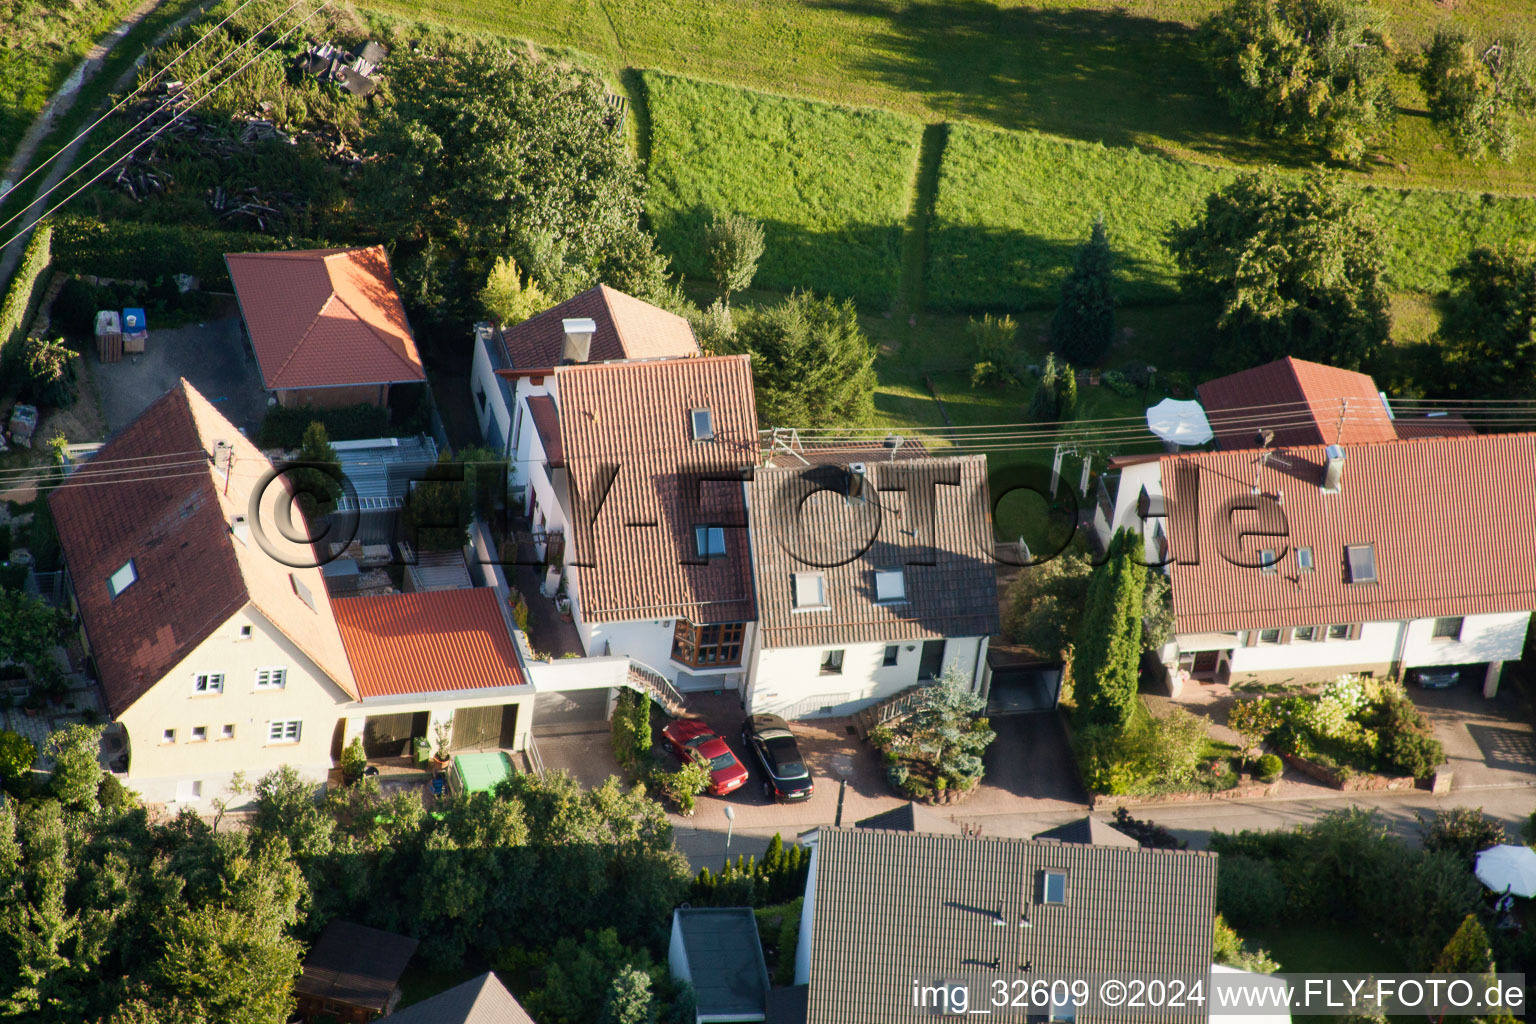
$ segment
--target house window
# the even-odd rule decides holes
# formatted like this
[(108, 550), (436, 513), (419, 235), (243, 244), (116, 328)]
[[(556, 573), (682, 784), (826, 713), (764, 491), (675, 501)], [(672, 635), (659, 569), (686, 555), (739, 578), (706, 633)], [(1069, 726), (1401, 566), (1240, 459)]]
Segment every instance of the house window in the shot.
[(804, 572), (792, 574), (792, 595), (793, 607), (797, 610), (826, 608), (825, 579), (823, 574), (818, 572)]
[(819, 670), (821, 675), (840, 675), (843, 669), (844, 649), (823, 651)]
[(1271, 549), (1264, 549), (1260, 551), (1260, 559), (1261, 571), (1265, 573), (1272, 574), (1277, 573), (1277, 559), (1275, 551)]
[(894, 644), (885, 646), (883, 656), (882, 667), (891, 667), (897, 665), (899, 657), (899, 645)]
[(725, 556), (724, 528), (717, 526), (695, 526), (694, 531), (695, 536), (696, 554), (702, 558), (715, 558)]
[(301, 720), (280, 720), (269, 722), (269, 743), (297, 743), (301, 735)]
[(1045, 904), (1056, 905), (1062, 905), (1066, 904), (1067, 874), (1065, 870), (1055, 869), (1048, 869), (1041, 872), (1040, 881), (1040, 901)]
[(296, 574), (290, 572), (290, 580), (294, 591), (312, 611), (316, 610), (316, 607), (313, 595), (308, 586), (299, 579)]
[(1075, 1019), (1075, 1004), (1069, 994), (1059, 993), (1065, 996), (1064, 1001), (1058, 1002), (1053, 994), (1049, 1014), (1049, 1020), (1058, 1024), (1071, 1024)]
[(1264, 629), (1260, 631), (1259, 640), (1259, 644), (1279, 644), (1281, 639), (1281, 630), (1277, 628), (1272, 629)]
[(172, 744), (176, 742), (176, 730), (173, 728), (163, 729), (162, 738), (162, 743), (168, 744)]
[(192, 728), (191, 742), (202, 742), (207, 740), (207, 728), (204, 726), (198, 726)]
[(257, 669), (255, 680), (255, 689), (260, 690), (282, 689), (285, 685), (286, 679), (286, 667), (265, 667)]
[(708, 667), (740, 664), (745, 628), (745, 623), (726, 623), (697, 626), (681, 618), (676, 622), (671, 656), (673, 660), (696, 667)]
[(1294, 642), (1311, 642), (1316, 640), (1318, 627), (1314, 626), (1303, 626), (1297, 627), (1293, 630), (1292, 638)]
[(221, 739), (233, 739), (235, 736), (235, 726), (232, 724), (224, 724), (221, 729)]
[(1431, 639), (1443, 639), (1453, 641), (1459, 641), (1464, 621), (1463, 617), (1442, 617), (1435, 620)]
[(711, 411), (707, 409), (694, 409), (690, 411), (693, 440), (698, 441), (712, 440), (714, 436)]
[(222, 692), (225, 676), (221, 673), (204, 673), (194, 676), (194, 692), (198, 694), (217, 694)]
[(131, 559), (108, 577), (108, 583), (109, 591), (112, 598), (118, 596), (137, 580), (136, 568), (133, 560)]
[(906, 597), (904, 581), (904, 574), (901, 569), (876, 571), (874, 575), (876, 601), (883, 603), (892, 603), (904, 601)]
[(481, 412), (485, 411), (487, 402), (486, 393), (483, 387), (476, 387), (476, 399)]
[(1310, 572), (1314, 570), (1314, 566), (1313, 553), (1311, 547), (1301, 547), (1296, 549), (1296, 560), (1298, 570), (1304, 572)]
[(253, 628), (250, 624), (239, 626), (239, 639), (244, 640), (253, 638)]
[(1370, 544), (1346, 546), (1346, 560), (1348, 571), (1348, 582), (1353, 584), (1360, 583), (1372, 583), (1377, 581), (1377, 568), (1374, 555), (1374, 546)]
[(1330, 640), (1346, 640), (1351, 639), (1352, 630), (1352, 626), (1348, 624), (1332, 624), (1328, 626), (1327, 637)]

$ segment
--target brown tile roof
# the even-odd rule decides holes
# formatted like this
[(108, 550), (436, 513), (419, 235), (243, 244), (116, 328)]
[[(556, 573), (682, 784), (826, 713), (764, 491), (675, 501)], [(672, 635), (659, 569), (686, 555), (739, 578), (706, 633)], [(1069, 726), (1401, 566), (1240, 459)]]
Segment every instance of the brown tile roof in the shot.
[(302, 973), (292, 986), (296, 996), (341, 1003), (383, 1012), (418, 945), (416, 939), (344, 921), (333, 921), (327, 927), (305, 961)]
[(789, 451), (769, 449), (766, 453), (769, 465), (793, 468), (806, 465), (846, 465), (853, 462), (897, 461), (932, 457), (924, 441), (919, 439), (903, 437), (896, 447), (889, 446), (884, 439), (862, 440), (841, 440), (826, 442), (803, 443)]
[(526, 682), (494, 588), (459, 589), (334, 599), (332, 604), (361, 698), (521, 685)]
[[(1169, 532), (1175, 557), (1189, 559), (1197, 535), (1199, 564), (1172, 566), (1173, 608), (1180, 633), (1362, 622), (1528, 610), (1536, 604), (1536, 433), (1406, 440), (1346, 446), (1341, 491), (1325, 494), (1320, 487), (1325, 448), (1292, 448), (1271, 454), (1258, 476), (1260, 489), (1272, 497), (1283, 491), (1282, 513), (1290, 539), (1249, 537), (1242, 542), (1243, 555), (1257, 564), (1259, 550), (1287, 548), (1274, 573), (1233, 565), (1220, 554), (1219, 510), (1228, 499), (1250, 501), (1258, 452), (1191, 453), (1166, 456), (1161, 463), (1162, 490), (1174, 500)], [(1377, 582), (1351, 583), (1344, 567), (1346, 545), (1373, 544)], [(1194, 506), (1176, 480), (1180, 464), (1198, 468), (1198, 524), (1179, 511)], [(1295, 548), (1311, 547), (1315, 570), (1298, 571)], [(1260, 513), (1236, 513), (1234, 530), (1262, 524)]]
[[(1217, 857), (1213, 854), (841, 828), (822, 828), (816, 848), (807, 1021), (811, 1024), (899, 1024), (933, 1019), (933, 1010), (913, 1005), (912, 980), (972, 979), (972, 1008), (989, 1008), (980, 990), (983, 978), (1123, 973), (1206, 976), (1212, 963)], [(1067, 872), (1066, 904), (1050, 906), (1039, 901), (1040, 875), (1047, 868)], [(1025, 1021), (1024, 1013), (993, 1009), (987, 1020)], [(1163, 1018), (1170, 1022), (1205, 1020), (1194, 1009)], [(1075, 1020), (1088, 1024), (1109, 1015), (1079, 1010)], [(1026, 912), (1031, 927), (1017, 926)], [(996, 926), (1000, 908), (1006, 927)]]
[(1399, 436), (1370, 375), (1288, 357), (1267, 364), (1206, 382), (1196, 389), (1221, 448), (1231, 450), (1257, 447), (1254, 434), (1261, 428), (1275, 431), (1274, 446), (1385, 441)]
[(479, 976), (388, 1016), (389, 1024), (536, 1024), (492, 971)]
[[(839, 491), (846, 474), (838, 467), (758, 469), (750, 488), (753, 560), (760, 629), (765, 647), (792, 647), (942, 637), (989, 635), (999, 630), (995, 569), (989, 554), (992, 533), (985, 455), (865, 464), (877, 502), (855, 509)], [(825, 610), (795, 610), (792, 577), (801, 572), (820, 572), (825, 579)], [(905, 601), (884, 603), (875, 600), (874, 572), (898, 567), (904, 570)], [(919, 503), (932, 501), (932, 523)], [(790, 532), (799, 509), (799, 532)]]
[(382, 246), (368, 248), (225, 254), (225, 258), (267, 389), (279, 389), (425, 381), (426, 377)]
[(590, 344), (588, 362), (694, 356), (700, 352), (689, 323), (684, 318), (609, 287), (600, 284), (517, 325), (503, 329), (501, 335), (511, 367), (521, 370), (551, 368), (560, 362), (565, 337), (562, 321), (566, 319), (591, 318), (598, 326)]
[(564, 456), (560, 438), (558, 408), (553, 397), (547, 394), (528, 396), (526, 402), (538, 436), (545, 453), (546, 459), (551, 468), (559, 468), (564, 466)]
[[(260, 523), (273, 523), (283, 487), (262, 487), (259, 520), (251, 523), (251, 542), (236, 540), (229, 527), (232, 516), (249, 514), (252, 492), (262, 486), (272, 464), (183, 379), (50, 495), (50, 505), (110, 712), (120, 715), (235, 612), (250, 603), (350, 695), (354, 684), (319, 568), (292, 568), (263, 551), (254, 538)], [(276, 529), (264, 531), (274, 549), (289, 563), (314, 562), (310, 546), (285, 542)], [(114, 599), (106, 580), (132, 559), (137, 580)], [(235, 461), (226, 486), (223, 468), (210, 465), (216, 440), (231, 444)], [(313, 608), (295, 592), (295, 579), (312, 595)]]
[(1394, 424), (1398, 437), (1403, 438), (1442, 437), (1471, 435), (1477, 433), (1472, 425), (1459, 413), (1440, 412), (1424, 414), (1398, 414), (1394, 420)]
[[(589, 621), (684, 617), (696, 623), (748, 621), (753, 617), (752, 579), (740, 469), (754, 465), (759, 447), (749, 357), (739, 355), (563, 367), (557, 369), (561, 440), (572, 492), (571, 560), (577, 567), (581, 615)], [(727, 525), (725, 557), (699, 563), (693, 526), (710, 523)], [(710, 409), (714, 440), (694, 440), (689, 418), (691, 409)], [(684, 473), (704, 473), (725, 478), (690, 487)], [(617, 474), (603, 499), (603, 484), (616, 466)]]

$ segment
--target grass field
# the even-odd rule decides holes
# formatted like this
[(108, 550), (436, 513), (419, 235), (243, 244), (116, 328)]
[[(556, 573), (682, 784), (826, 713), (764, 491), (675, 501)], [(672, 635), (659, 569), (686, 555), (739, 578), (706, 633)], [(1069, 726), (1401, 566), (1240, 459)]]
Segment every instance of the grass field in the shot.
[[(1216, 96), (1192, 52), (1191, 29), (1222, 0), (1043, 0), (1027, 5), (1004, 0), (838, 0), (824, 4), (792, 0), (516, 0), (498, 5), (472, 0), (359, 0), (365, 9), (575, 48), (616, 69), (644, 67), (840, 103), (884, 107), (925, 120), (973, 122), (1119, 145), (1139, 145), (1211, 162), (1311, 162), (1319, 154), (1248, 140)], [(1391, 185), (1415, 184), (1514, 193), (1536, 192), (1536, 146), (1529, 146), (1515, 165), (1474, 164), (1451, 155), (1428, 125), (1417, 86), (1405, 77), (1396, 84), (1405, 115), (1362, 174)], [(1481, 32), (1498, 25), (1536, 32), (1536, 6), (1520, 0), (1439, 5), (1421, 0), (1375, 0), (1399, 49), (1417, 46), (1448, 20)]]
[(12, 152), (50, 96), (66, 79), (96, 41), (123, 20), (143, 0), (0, 0), (0, 85), (0, 169), (9, 163)]
[(707, 276), (700, 243), (712, 209), (746, 213), (764, 222), (766, 245), (755, 283), (770, 289), (811, 288), (875, 305), (888, 303), (900, 275), (902, 224), (916, 167), (922, 128), (916, 121), (889, 112), (830, 106), (655, 73), (643, 74), (650, 126), (647, 212), (663, 246), (681, 270), (694, 278)]
[[(928, 233), (925, 293), (929, 305), (942, 309), (1028, 309), (1054, 306), (1060, 281), (1095, 215), (1102, 213), (1119, 262), (1120, 300), (1133, 305), (1175, 300), (1175, 267), (1161, 240), (1169, 225), (1195, 217), (1206, 195), (1237, 173), (1130, 148), (1068, 142), (1033, 133), (1006, 132), (951, 125), (939, 173), (938, 192)], [(1437, 190), (1365, 187), (1366, 205), (1379, 217), (1387, 248), (1387, 282), (1395, 291), (1432, 292), (1447, 286), (1449, 269), (1472, 247), (1536, 233), (1536, 200)]]

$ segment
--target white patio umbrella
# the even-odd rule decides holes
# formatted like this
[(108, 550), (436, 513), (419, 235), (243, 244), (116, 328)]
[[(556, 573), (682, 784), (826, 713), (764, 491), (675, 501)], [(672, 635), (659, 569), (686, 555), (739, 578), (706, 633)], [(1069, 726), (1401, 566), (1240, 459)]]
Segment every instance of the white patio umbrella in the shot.
[(1146, 416), (1149, 430), (1163, 440), (1180, 445), (1192, 446), (1207, 443), (1214, 435), (1202, 406), (1196, 401), (1167, 398), (1148, 410)]
[(1524, 846), (1500, 845), (1483, 851), (1477, 855), (1475, 873), (1477, 878), (1492, 891), (1528, 898), (1536, 895), (1536, 851)]

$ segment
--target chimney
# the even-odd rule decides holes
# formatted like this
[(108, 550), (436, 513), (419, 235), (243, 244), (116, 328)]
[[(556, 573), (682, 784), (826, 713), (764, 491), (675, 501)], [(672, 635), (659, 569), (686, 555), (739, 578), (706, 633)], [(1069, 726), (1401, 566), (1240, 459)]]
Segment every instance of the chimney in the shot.
[(590, 344), (596, 329), (595, 321), (589, 318), (563, 319), (564, 339), (561, 360), (564, 364), (588, 362), (590, 354)]
[(1342, 482), (1342, 474), (1346, 457), (1344, 449), (1338, 444), (1327, 445), (1325, 452), (1326, 458), (1321, 485), (1323, 492), (1337, 493), (1341, 490)]
[(250, 531), (247, 516), (243, 514), (238, 514), (231, 517), (230, 524), (231, 533), (243, 544), (249, 544)]
[(861, 462), (854, 462), (849, 464), (847, 471), (847, 489), (846, 496), (849, 504), (859, 505), (868, 500), (867, 466)]

